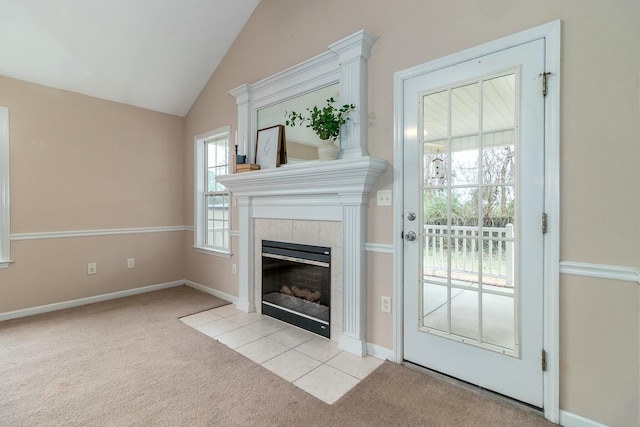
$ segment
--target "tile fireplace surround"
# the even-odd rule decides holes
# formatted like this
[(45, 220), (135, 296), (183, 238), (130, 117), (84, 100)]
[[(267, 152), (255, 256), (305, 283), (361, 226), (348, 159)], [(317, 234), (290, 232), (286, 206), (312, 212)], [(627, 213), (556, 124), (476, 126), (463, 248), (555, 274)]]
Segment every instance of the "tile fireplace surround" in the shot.
[(345, 159), (326, 162), (314, 162), (285, 166), (273, 169), (229, 175), (219, 179), (237, 198), (239, 239), (238, 262), (239, 283), (237, 307), (246, 312), (253, 312), (260, 308), (261, 264), (260, 249), (262, 238), (297, 243), (332, 246), (331, 338), (344, 350), (363, 357), (366, 353), (366, 260), (365, 255), (367, 208), (370, 190), (374, 182), (387, 168), (387, 161), (368, 157)]
[(254, 291), (256, 311), (261, 312), (260, 296), (262, 295), (262, 277), (261, 252), (262, 240), (267, 240), (330, 247), (331, 251), (330, 329), (330, 336), (334, 339), (341, 334), (342, 306), (342, 223), (335, 221), (311, 221), (303, 220), (254, 218)]

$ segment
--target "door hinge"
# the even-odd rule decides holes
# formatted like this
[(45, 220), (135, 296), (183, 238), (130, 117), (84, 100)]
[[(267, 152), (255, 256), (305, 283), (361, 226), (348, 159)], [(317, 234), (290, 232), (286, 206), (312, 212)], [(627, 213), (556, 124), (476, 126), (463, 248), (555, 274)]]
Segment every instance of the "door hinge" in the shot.
[(544, 235), (547, 231), (547, 215), (546, 213), (542, 213), (542, 232)]
[(547, 92), (547, 76), (552, 74), (549, 72), (544, 72), (539, 75), (541, 78), (542, 76), (542, 92), (543, 96), (546, 96)]
[(545, 372), (547, 369), (547, 362), (546, 351), (543, 349), (541, 353), (541, 367), (543, 372)]

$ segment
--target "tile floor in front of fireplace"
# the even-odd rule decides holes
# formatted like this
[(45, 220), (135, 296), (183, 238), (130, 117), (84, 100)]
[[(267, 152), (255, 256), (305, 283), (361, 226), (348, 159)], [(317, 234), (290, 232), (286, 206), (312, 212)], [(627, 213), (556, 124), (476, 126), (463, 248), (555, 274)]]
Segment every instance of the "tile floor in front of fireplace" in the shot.
[(371, 356), (359, 357), (339, 349), (336, 343), (280, 321), (258, 313), (245, 313), (237, 309), (232, 304), (180, 318), (183, 323), (220, 342), (328, 404), (334, 403), (375, 369), (382, 364), (383, 360)]

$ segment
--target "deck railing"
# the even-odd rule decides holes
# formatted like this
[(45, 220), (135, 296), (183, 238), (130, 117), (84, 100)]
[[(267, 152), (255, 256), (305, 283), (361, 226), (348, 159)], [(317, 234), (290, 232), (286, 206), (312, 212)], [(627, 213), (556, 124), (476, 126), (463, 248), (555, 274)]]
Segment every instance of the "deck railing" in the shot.
[(482, 278), (491, 278), (495, 285), (513, 287), (514, 259), (514, 228), (512, 224), (508, 224), (504, 227), (489, 227), (430, 225), (424, 224), (424, 261), (425, 274), (441, 276), (446, 274), (450, 266), (452, 276), (457, 272), (460, 277), (469, 276), (471, 281), (478, 281), (472, 277), (478, 277), (482, 269)]

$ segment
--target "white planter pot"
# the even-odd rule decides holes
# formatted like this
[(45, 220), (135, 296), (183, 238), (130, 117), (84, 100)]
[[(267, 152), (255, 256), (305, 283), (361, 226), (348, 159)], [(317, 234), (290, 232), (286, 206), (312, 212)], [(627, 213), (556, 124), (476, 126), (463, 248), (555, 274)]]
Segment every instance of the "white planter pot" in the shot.
[(323, 140), (318, 147), (318, 157), (320, 161), (324, 161), (333, 160), (337, 159), (339, 152), (339, 148), (335, 144), (335, 143), (330, 140)]

